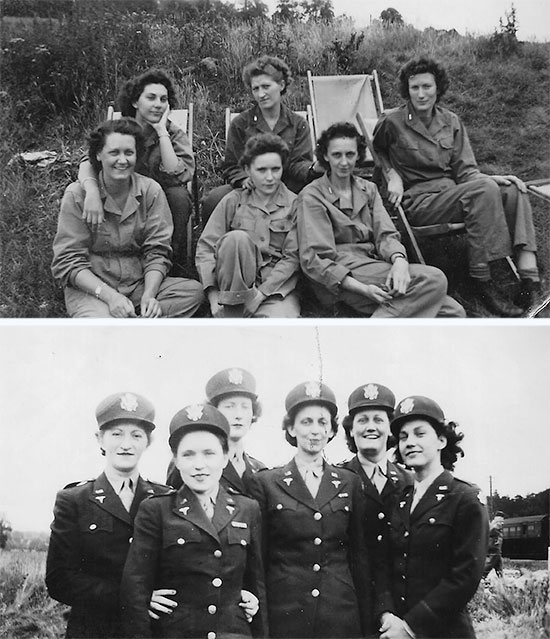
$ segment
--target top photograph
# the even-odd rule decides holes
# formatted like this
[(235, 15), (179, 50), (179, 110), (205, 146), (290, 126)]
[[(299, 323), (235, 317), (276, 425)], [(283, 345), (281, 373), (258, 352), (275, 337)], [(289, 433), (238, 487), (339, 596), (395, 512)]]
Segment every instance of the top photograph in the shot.
[(2, 204), (0, 216), (0, 318), (206, 319), (251, 318), (397, 319), (402, 318), (506, 318), (533, 320), (550, 319), (550, 9), (545, 0), (438, 2), (382, 1), (314, 0), (2, 0), (1, 101), (4, 114), (0, 139)]

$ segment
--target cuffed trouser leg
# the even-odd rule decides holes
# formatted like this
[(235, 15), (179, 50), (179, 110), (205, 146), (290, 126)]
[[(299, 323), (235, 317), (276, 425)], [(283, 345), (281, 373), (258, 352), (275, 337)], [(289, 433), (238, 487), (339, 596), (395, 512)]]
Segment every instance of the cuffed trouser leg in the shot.
[(300, 304), (298, 295), (293, 291), (283, 298), (278, 295), (270, 296), (260, 305), (255, 314), (254, 317), (278, 318), (296, 318), (300, 317)]
[(225, 305), (232, 305), (243, 304), (255, 294), (253, 288), (262, 259), (260, 250), (246, 231), (234, 230), (227, 233), (220, 238), (216, 246), (216, 276), (219, 292), (219, 303)]
[(201, 199), (201, 218), (203, 225), (207, 222), (213, 211), (222, 198), (233, 190), (232, 186), (228, 184), (224, 184), (213, 189)]
[(507, 186), (503, 185), (499, 187), (506, 219), (514, 248), (520, 248), (526, 250), (535, 252), (537, 249), (535, 231), (533, 220), (531, 204), (527, 193), (522, 193), (514, 183)]
[(488, 279), (490, 275), (488, 263), (512, 254), (512, 246), (499, 186), (489, 178), (481, 178), (469, 182), (458, 184), (435, 193), (421, 193), (412, 200), (405, 198), (405, 206), (410, 223), (414, 226), (419, 226), (449, 222), (465, 222), (470, 275), (482, 279)]
[[(453, 316), (464, 317), (464, 311), (458, 303), (454, 304), (450, 303), (447, 294), (447, 280), (443, 272), (436, 268), (430, 266), (411, 264), (409, 268), (411, 279), (408, 289), (404, 295), (396, 296), (390, 301), (380, 305), (358, 294), (344, 290), (340, 290), (338, 298), (363, 314), (370, 315), (374, 318), (434, 318), (443, 310), (444, 316), (449, 317)], [(352, 270), (352, 276), (363, 283), (379, 285), (384, 284), (392, 266), (385, 262), (373, 262)]]
[(173, 263), (179, 265), (185, 264), (187, 257), (187, 226), (192, 210), (192, 204), (190, 194), (185, 186), (168, 187), (164, 190), (167, 198), (172, 217), (174, 228), (171, 243), (173, 251)]

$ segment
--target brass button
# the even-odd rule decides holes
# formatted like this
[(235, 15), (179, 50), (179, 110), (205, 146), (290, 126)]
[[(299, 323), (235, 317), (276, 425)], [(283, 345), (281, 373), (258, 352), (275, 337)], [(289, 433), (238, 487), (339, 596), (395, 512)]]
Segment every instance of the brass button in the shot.
[(320, 571), (320, 567), (321, 568), (319, 564), (314, 564), (313, 567), (313, 571), (317, 572)]
[(218, 558), (222, 557), (222, 551), (218, 549), (216, 549), (213, 554), (214, 554), (214, 557)]
[(320, 545), (322, 543), (322, 539), (318, 537), (316, 537), (313, 542), (315, 546), (316, 545)]
[(315, 598), (319, 596), (320, 595), (320, 591), (317, 589), (313, 589), (311, 593), (311, 595)]
[(318, 512), (317, 511), (314, 515), (314, 519), (317, 521), (319, 521), (322, 517), (322, 513)]
[(98, 526), (94, 523), (93, 523), (89, 525), (89, 529), (91, 530), (95, 530), (97, 527)]
[(185, 544), (185, 539), (181, 538), (178, 538), (177, 542), (180, 546), (181, 545)]
[(217, 577), (212, 580), (212, 585), (217, 588), (221, 586), (222, 585), (222, 581), (221, 578)]
[(385, 514), (383, 512), (379, 512), (381, 513), (378, 513), (378, 519), (381, 520), (385, 518)]
[(208, 613), (212, 615), (216, 613), (217, 609), (215, 605), (209, 605), (208, 608)]

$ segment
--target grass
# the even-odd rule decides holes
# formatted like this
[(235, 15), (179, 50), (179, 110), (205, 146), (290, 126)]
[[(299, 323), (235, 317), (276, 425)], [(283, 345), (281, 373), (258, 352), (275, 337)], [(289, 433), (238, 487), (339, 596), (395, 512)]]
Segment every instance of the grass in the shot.
[[(543, 569), (544, 562), (539, 562), (542, 568), (538, 570), (535, 564), (529, 568), (521, 567), (522, 562), (505, 560), (505, 566), (521, 573), (520, 577), (488, 580), (481, 585), (469, 606), (478, 639), (540, 639), (550, 636), (550, 614), (548, 572)], [(50, 599), (44, 586), (45, 551), (12, 550), (0, 552), (0, 636), (15, 639), (56, 639), (64, 636), (67, 607)]]
[[(195, 108), (194, 147), (198, 166), (197, 180), (201, 193), (220, 183), (218, 168), (224, 149), (224, 108), (241, 110), (251, 104), (240, 79), (241, 67), (254, 56), (268, 51), (289, 61), (295, 78), (287, 97), (290, 107), (303, 110), (309, 101), (305, 74), (308, 68), (317, 74), (350, 73), (378, 70), (386, 108), (400, 103), (395, 84), (397, 69), (410, 57), (426, 51), (446, 63), (452, 80), (445, 103), (464, 118), (482, 171), (514, 173), (527, 180), (550, 176), (550, 158), (547, 141), (550, 134), (550, 44), (524, 43), (514, 52), (500, 51), (490, 38), (442, 34), (431, 30), (421, 32), (408, 25), (401, 29), (383, 29), (377, 22), (358, 34), (351, 21), (276, 26), (268, 20), (236, 23), (217, 20), (215, 16), (190, 23), (175, 11), (158, 16), (142, 12), (125, 15), (123, 20), (99, 3), (77, 3), (74, 15), (54, 21), (3, 19), (2, 89), (0, 103), (4, 116), (0, 124), (1, 202), (0, 235), (3, 239), (0, 262), (0, 317), (65, 317), (62, 295), (53, 282), (49, 270), (60, 199), (66, 186), (75, 178), (87, 131), (103, 118), (107, 105), (115, 100), (121, 81), (151, 66), (165, 67), (176, 80), (181, 105), (193, 100)], [(464, 274), (464, 240), (458, 239), (429, 241), (423, 247), (429, 261), (445, 269), (454, 295), (465, 302), (470, 316), (487, 316), (487, 312), (472, 300)], [(549, 287), (550, 255), (548, 207), (534, 200), (545, 289)], [(45, 149), (58, 152), (58, 160), (46, 169), (10, 161), (18, 152)], [(497, 280), (512, 294), (515, 283), (507, 270), (497, 265)], [(309, 300), (304, 306), (306, 316), (319, 316), (325, 312)]]

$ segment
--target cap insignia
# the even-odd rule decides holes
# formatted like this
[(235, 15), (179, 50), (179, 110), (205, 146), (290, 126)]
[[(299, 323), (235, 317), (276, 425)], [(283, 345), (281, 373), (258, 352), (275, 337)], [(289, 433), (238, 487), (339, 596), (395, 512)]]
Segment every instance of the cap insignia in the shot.
[(411, 398), (406, 398), (400, 405), (400, 411), (405, 414), (409, 413), (413, 410), (414, 406), (414, 400)]
[(241, 370), (236, 368), (234, 368), (228, 371), (228, 379), (230, 383), (234, 384), (239, 385), (243, 383), (243, 374)]
[(120, 407), (124, 410), (130, 412), (135, 412), (138, 407), (138, 400), (136, 396), (130, 393), (126, 393), (121, 396), (120, 401)]
[(198, 404), (196, 405), (189, 406), (186, 412), (188, 418), (192, 421), (198, 421), (203, 415), (203, 409), (202, 405)]
[(306, 396), (313, 398), (319, 398), (321, 395), (321, 385), (317, 382), (308, 382), (305, 386), (305, 392)]
[(379, 390), (377, 386), (373, 384), (368, 384), (368, 385), (364, 387), (364, 396), (366, 399), (373, 400), (377, 399), (379, 394)]

